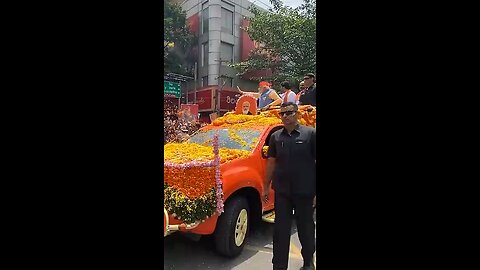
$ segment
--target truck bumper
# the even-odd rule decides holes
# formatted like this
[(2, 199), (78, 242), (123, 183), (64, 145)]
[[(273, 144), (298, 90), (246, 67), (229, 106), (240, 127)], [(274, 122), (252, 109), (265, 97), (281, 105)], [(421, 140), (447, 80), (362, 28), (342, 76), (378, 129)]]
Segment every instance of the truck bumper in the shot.
[[(190, 224), (181, 223), (181, 221), (177, 220), (176, 220), (169, 215), (167, 209), (163, 208), (163, 237), (164, 237), (177, 231), (189, 231), (194, 229), (200, 225), (200, 221)], [(177, 224), (170, 224), (170, 222), (174, 222)]]

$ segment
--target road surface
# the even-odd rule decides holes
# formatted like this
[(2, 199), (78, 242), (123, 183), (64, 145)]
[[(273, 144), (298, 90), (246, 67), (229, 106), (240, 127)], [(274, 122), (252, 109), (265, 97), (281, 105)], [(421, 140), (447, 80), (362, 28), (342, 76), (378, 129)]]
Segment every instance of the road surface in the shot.
[[(245, 270), (259, 270), (272, 269), (271, 263), (273, 247), (273, 224), (270, 224), (262, 222), (255, 230), (250, 231), (250, 236), (242, 253), (238, 257), (231, 259), (226, 258), (219, 255), (215, 252), (212, 239), (208, 237), (203, 237), (200, 239), (177, 233), (167, 236), (164, 240), (164, 269), (173, 270), (183, 270), (226, 269)], [(303, 264), (303, 260), (300, 253), (301, 247), (296, 229), (295, 222), (292, 228), (292, 233), (289, 262), (289, 269), (299, 269)]]

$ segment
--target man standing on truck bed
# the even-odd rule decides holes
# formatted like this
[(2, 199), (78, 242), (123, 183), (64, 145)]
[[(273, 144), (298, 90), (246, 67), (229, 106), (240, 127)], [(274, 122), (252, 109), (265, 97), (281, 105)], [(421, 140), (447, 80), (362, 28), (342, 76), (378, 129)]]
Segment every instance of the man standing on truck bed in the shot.
[(296, 102), (296, 94), (293, 92), (289, 81), (285, 81), (281, 83), (282, 90), (281, 91), (280, 98), (282, 99), (282, 103), (291, 102), (297, 103)]
[(292, 101), (281, 104), (280, 113), (284, 128), (272, 133), (269, 143), (266, 175), (264, 181), (263, 200), (268, 201), (270, 182), (273, 178), (273, 188), (275, 192), (275, 218), (273, 244), (273, 257), (272, 261), (274, 270), (287, 269), (288, 263), (293, 209), (295, 209), (295, 216), (299, 237), (302, 247), (301, 253), (305, 264), (301, 269), (313, 269), (313, 256), (315, 249), (315, 235), (313, 213), (316, 201), (316, 184), (315, 180), (316, 172), (315, 168), (316, 162), (316, 129), (298, 124), (298, 106)]
[(270, 88), (271, 84), (265, 81), (261, 81), (259, 84), (258, 93), (241, 91), (239, 87), (237, 85), (238, 92), (242, 94), (243, 95), (249, 95), (255, 97), (258, 101), (258, 108), (261, 109), (267, 109), (272, 106), (276, 106), (281, 104), (282, 101), (280, 97), (274, 89)]
[(305, 88), (302, 90), (297, 94), (297, 98), (299, 102), (299, 105), (309, 105), (316, 106), (316, 90), (315, 75), (312, 73), (309, 73), (305, 74), (303, 83)]

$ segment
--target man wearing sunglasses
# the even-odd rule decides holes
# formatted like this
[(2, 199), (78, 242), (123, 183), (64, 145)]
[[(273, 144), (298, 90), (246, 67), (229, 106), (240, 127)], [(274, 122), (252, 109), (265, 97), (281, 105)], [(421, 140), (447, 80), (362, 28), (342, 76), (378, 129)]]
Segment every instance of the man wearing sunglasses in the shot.
[(274, 270), (287, 269), (288, 265), (291, 230), (293, 215), (292, 211), (295, 210), (295, 218), (302, 249), (301, 253), (305, 264), (301, 269), (313, 269), (313, 255), (315, 251), (315, 231), (313, 213), (316, 202), (316, 184), (315, 180), (316, 174), (316, 129), (308, 126), (299, 125), (298, 120), (299, 116), (298, 105), (293, 102), (286, 102), (281, 105), (280, 113), (284, 128), (273, 133), (269, 141), (268, 158), (262, 198), (265, 202), (269, 200), (269, 190), (271, 179), (273, 179), (272, 187), (275, 191), (275, 219), (273, 243), (273, 257), (272, 261)]
[(304, 77), (304, 90), (300, 91), (299, 94), (299, 104), (302, 105), (309, 105), (316, 106), (316, 92), (315, 75), (312, 73), (307, 73)]

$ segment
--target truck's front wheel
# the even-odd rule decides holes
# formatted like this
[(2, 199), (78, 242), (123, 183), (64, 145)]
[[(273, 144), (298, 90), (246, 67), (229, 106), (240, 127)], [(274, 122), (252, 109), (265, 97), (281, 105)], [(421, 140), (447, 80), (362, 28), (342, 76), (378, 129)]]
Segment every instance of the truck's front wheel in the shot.
[(218, 219), (214, 237), (217, 252), (225, 256), (232, 257), (239, 255), (243, 249), (245, 244), (249, 229), (249, 208), (247, 200), (243, 197), (234, 197), (229, 200), (225, 206), (224, 212)]

